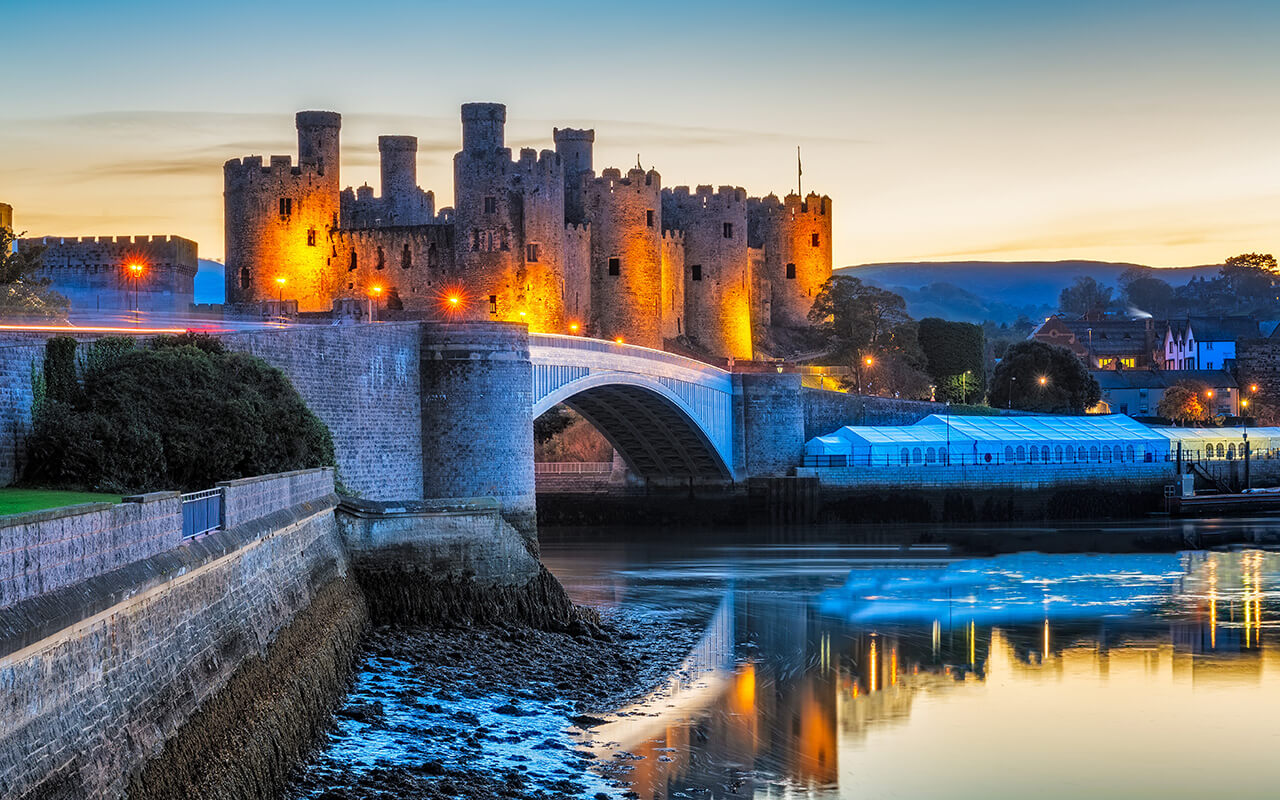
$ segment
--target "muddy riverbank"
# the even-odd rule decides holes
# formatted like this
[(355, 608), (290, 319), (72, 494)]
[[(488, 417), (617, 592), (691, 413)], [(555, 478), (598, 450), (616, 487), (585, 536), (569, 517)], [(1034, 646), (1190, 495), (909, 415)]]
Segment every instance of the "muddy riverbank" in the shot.
[(593, 767), (597, 757), (582, 745), (601, 714), (619, 707), (664, 681), (698, 639), (704, 619), (692, 612), (675, 611), (640, 616), (618, 608), (564, 632), (550, 632), (517, 625), (462, 628), (376, 627), (368, 636), (355, 682), (320, 751), (294, 774), (288, 797), (312, 800), (403, 800), (407, 798), (589, 798), (626, 796), (627, 786), (603, 778)]

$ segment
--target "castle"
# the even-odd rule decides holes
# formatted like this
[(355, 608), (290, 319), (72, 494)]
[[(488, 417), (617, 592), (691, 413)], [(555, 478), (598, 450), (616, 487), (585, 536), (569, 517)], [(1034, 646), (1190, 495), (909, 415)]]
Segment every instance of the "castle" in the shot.
[(754, 327), (805, 325), (812, 299), (832, 273), (831, 198), (819, 195), (753, 198), (733, 186), (662, 188), (659, 172), (641, 169), (593, 171), (594, 130), (554, 129), (555, 150), (522, 149), (515, 159), (505, 144), (506, 107), (500, 104), (474, 103), (462, 105), (462, 149), (454, 157), (454, 206), (436, 210), (434, 194), (417, 186), (415, 136), (380, 136), (381, 197), (370, 187), (340, 188), (340, 114), (320, 110), (297, 113), (298, 163), (287, 156), (233, 158), (225, 164), (226, 303), (244, 309), (275, 300), (295, 302), (299, 311), (327, 312), (348, 298), (374, 298), (379, 306), (411, 317), (523, 322), (536, 332), (575, 333), (655, 348), (676, 340), (715, 356), (751, 359)]
[[(18, 251), (41, 251), (41, 261), (34, 278), (50, 280), (50, 288), (67, 299), (73, 313), (132, 310), (189, 313), (193, 302), (194, 280), (198, 267), (198, 248), (195, 242), (180, 236), (37, 237), (16, 239)], [(9, 204), (0, 204), (0, 227), (14, 232), (13, 209)], [(136, 276), (129, 270), (131, 266), (139, 267)]]

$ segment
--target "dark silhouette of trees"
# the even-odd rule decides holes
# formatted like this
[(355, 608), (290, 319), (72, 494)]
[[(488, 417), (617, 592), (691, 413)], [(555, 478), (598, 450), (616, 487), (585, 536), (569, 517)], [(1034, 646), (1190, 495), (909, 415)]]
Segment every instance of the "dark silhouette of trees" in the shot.
[(981, 398), (985, 393), (985, 337), (981, 326), (968, 323), (947, 321), (937, 318), (926, 318), (919, 321), (917, 335), (926, 364), (926, 369), (936, 388), (937, 399), (968, 403), (974, 397)]
[(1211, 417), (1210, 387), (1201, 381), (1184, 380), (1175, 383), (1165, 390), (1156, 407), (1156, 413), (1162, 417), (1180, 423), (1203, 421)]
[(1114, 289), (1098, 283), (1094, 278), (1087, 276), (1079, 276), (1072, 285), (1062, 290), (1059, 297), (1059, 306), (1062, 313), (1081, 315), (1096, 311), (1104, 311), (1111, 305)]

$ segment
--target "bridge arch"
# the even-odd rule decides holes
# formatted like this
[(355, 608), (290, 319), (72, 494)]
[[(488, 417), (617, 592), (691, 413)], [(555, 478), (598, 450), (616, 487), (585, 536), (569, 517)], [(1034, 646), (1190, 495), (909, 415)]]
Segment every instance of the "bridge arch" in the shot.
[(661, 382), (634, 373), (596, 372), (570, 381), (557, 387), (534, 403), (534, 419), (563, 403), (589, 421), (619, 453), (632, 471), (648, 479), (727, 479), (732, 477), (729, 455), (720, 451), (705, 430), (697, 412), (678, 394)]
[(733, 379), (728, 372), (683, 356), (652, 349), (580, 337), (530, 333), (530, 358), (533, 368), (534, 419), (562, 402), (587, 419), (615, 448), (635, 473), (649, 479), (733, 479), (736, 468), (734, 448)]

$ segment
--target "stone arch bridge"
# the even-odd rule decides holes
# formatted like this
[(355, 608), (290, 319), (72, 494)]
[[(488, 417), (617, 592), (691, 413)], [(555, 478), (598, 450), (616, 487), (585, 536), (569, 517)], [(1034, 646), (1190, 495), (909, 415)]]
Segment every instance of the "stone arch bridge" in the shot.
[(368, 500), (388, 502), (496, 497), (509, 521), (528, 536), (537, 529), (532, 430), (535, 417), (563, 402), (595, 424), (638, 476), (655, 485), (734, 483), (753, 476), (783, 474), (801, 461), (805, 430), (799, 376), (792, 374), (732, 374), (688, 358), (650, 349), (584, 338), (529, 333), (524, 326), (508, 323), (403, 322), (348, 326), (295, 325), (284, 329), (221, 334), (228, 347), (253, 353), (284, 370), (333, 434), (339, 479), (345, 488)]

